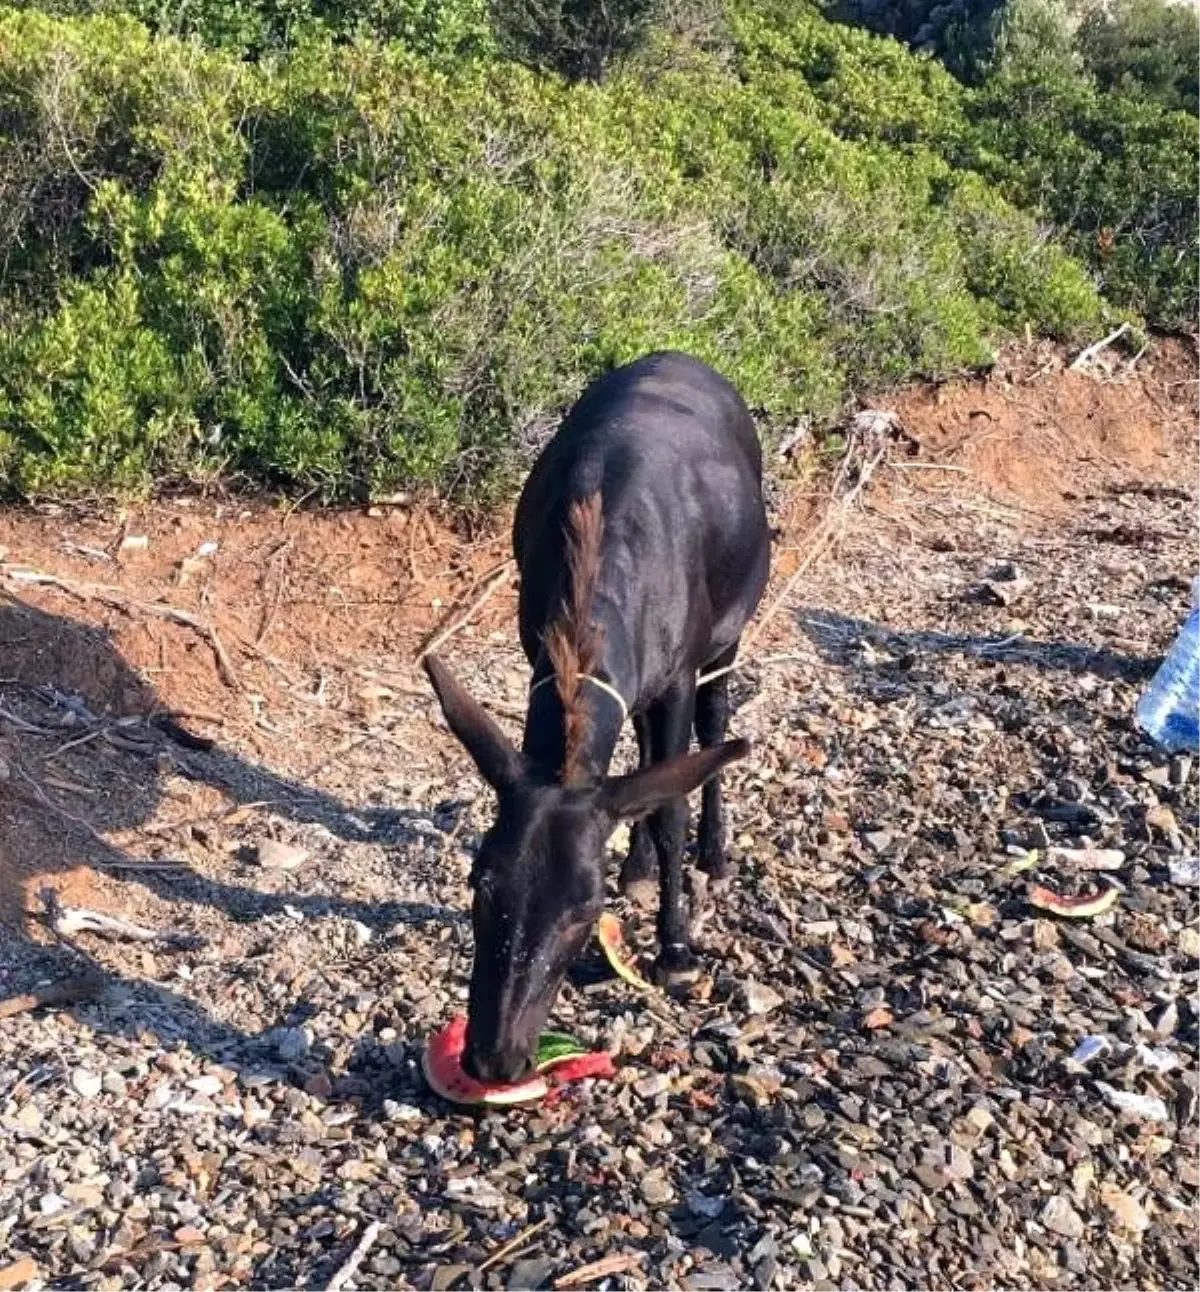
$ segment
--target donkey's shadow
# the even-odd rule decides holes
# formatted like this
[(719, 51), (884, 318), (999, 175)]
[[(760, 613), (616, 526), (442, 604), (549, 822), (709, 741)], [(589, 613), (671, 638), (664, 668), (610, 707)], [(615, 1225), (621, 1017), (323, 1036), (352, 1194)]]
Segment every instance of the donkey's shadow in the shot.
[[(60, 891), (69, 906), (73, 887), (94, 871), (142, 886), (176, 907), (211, 906), (244, 923), (292, 916), (342, 916), (381, 933), (400, 923), (461, 923), (465, 916), (442, 907), (400, 902), (368, 902), (286, 892), (267, 893), (187, 870), (145, 868), (104, 837), (148, 825), (162, 800), (165, 772), (176, 772), (216, 788), (236, 804), (269, 803), (272, 813), (299, 824), (316, 824), (347, 841), (397, 845), (429, 833), (428, 815), (407, 808), (359, 809), (315, 788), (286, 779), (220, 748), (196, 748), (168, 724), (155, 724), (165, 708), (152, 688), (124, 661), (105, 630), (44, 611), (14, 597), (0, 599), (0, 997), (14, 996), (45, 982), (82, 974), (101, 977), (104, 1001), (75, 1007), (96, 1030), (141, 1034), (149, 1024), (165, 1045), (183, 1039), (224, 1061), (252, 1067), (265, 1061), (265, 1041), (213, 1016), (181, 992), (102, 970), (75, 938), (55, 943), (35, 938), (47, 886)], [(142, 719), (123, 727), (118, 719)]]

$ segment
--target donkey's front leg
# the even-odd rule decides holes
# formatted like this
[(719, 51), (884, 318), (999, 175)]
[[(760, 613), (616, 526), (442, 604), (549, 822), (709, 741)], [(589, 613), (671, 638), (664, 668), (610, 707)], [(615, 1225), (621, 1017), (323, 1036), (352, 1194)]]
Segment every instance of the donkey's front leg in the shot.
[[(685, 984), (697, 978), (698, 966), (689, 946), (687, 909), (683, 885), (682, 860), (689, 814), (686, 796), (668, 801), (650, 816), (648, 825), (658, 858), (659, 890), (658, 934), (660, 947), (657, 968), (658, 979), (667, 985)], [(652, 762), (658, 764), (685, 754), (688, 750), (694, 714), (695, 692), (693, 678), (689, 676), (653, 705), (646, 715)]]

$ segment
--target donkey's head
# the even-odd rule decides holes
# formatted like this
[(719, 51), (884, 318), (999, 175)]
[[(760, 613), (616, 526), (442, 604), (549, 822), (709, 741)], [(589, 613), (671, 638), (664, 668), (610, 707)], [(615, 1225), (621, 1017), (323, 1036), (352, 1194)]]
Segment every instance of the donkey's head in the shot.
[(749, 749), (746, 741), (734, 741), (625, 776), (563, 780), (527, 760), (439, 660), (429, 655), (424, 663), (450, 729), (463, 744), (499, 800), (494, 821), (483, 840), (472, 867), (474, 952), (464, 1068), (476, 1079), (513, 1082), (530, 1072), (539, 1037), (568, 969), (584, 945), (602, 909), (604, 896), (604, 844), (620, 819), (634, 819), (690, 792)]

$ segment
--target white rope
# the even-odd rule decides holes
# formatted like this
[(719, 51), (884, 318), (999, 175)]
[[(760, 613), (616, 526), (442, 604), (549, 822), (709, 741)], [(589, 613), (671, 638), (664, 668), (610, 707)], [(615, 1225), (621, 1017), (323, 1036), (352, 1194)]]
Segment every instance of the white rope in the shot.
[[(628, 707), (623, 697), (612, 685), (599, 678), (589, 674), (580, 674), (580, 680), (591, 682), (595, 686), (609, 695), (620, 707), (622, 724), (628, 718)], [(530, 695), (540, 688), (548, 683), (556, 680), (556, 675), (552, 673), (532, 684), (529, 690)]]

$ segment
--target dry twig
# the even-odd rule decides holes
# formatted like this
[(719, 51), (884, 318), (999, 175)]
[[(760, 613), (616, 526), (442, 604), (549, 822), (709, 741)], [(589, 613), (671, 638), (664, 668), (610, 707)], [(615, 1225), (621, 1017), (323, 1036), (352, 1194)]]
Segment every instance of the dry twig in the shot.
[(232, 662), (216, 628), (196, 614), (165, 603), (143, 601), (129, 596), (118, 589), (107, 585), (85, 584), (8, 563), (0, 563), (0, 577), (7, 583), (49, 586), (83, 601), (94, 600), (133, 617), (142, 614), (189, 627), (206, 641), (213, 651), (222, 680), (233, 690), (242, 690)]
[(487, 1257), (477, 1269), (480, 1274), (506, 1260), (525, 1247), (534, 1236), (551, 1223), (552, 1217), (548, 1215), (541, 1220), (530, 1225)]
[(418, 654), (417, 661), (434, 652), (465, 627), (509, 577), (515, 564), (514, 560), (510, 558), (497, 568), (487, 580), (481, 592), (459, 617), (434, 635)]
[(377, 1239), (381, 1229), (380, 1221), (373, 1220), (363, 1232), (353, 1251), (344, 1263), (335, 1273), (327, 1286), (327, 1292), (339, 1292), (350, 1283), (369, 1250)]
[(103, 980), (99, 975), (89, 974), (61, 980), (20, 995), (0, 1000), (0, 1018), (7, 1018), (45, 1006), (84, 1002), (98, 999), (103, 994)]
[(558, 1278), (554, 1284), (555, 1289), (560, 1290), (582, 1287), (614, 1275), (624, 1273), (638, 1265), (643, 1258), (641, 1253), (632, 1252), (614, 1254), (577, 1268)]
[(1129, 322), (1123, 322), (1120, 326), (1107, 336), (1082, 351), (1070, 365), (1070, 370), (1079, 370), (1090, 366), (1102, 351), (1130, 330)]
[(199, 940), (192, 936), (148, 928), (123, 919), (85, 908), (66, 907), (61, 905), (56, 891), (50, 887), (44, 887), (40, 894), (46, 909), (46, 917), (54, 933), (66, 941), (80, 932), (89, 932), (116, 939), (146, 943), (157, 942), (176, 947), (195, 947)]

